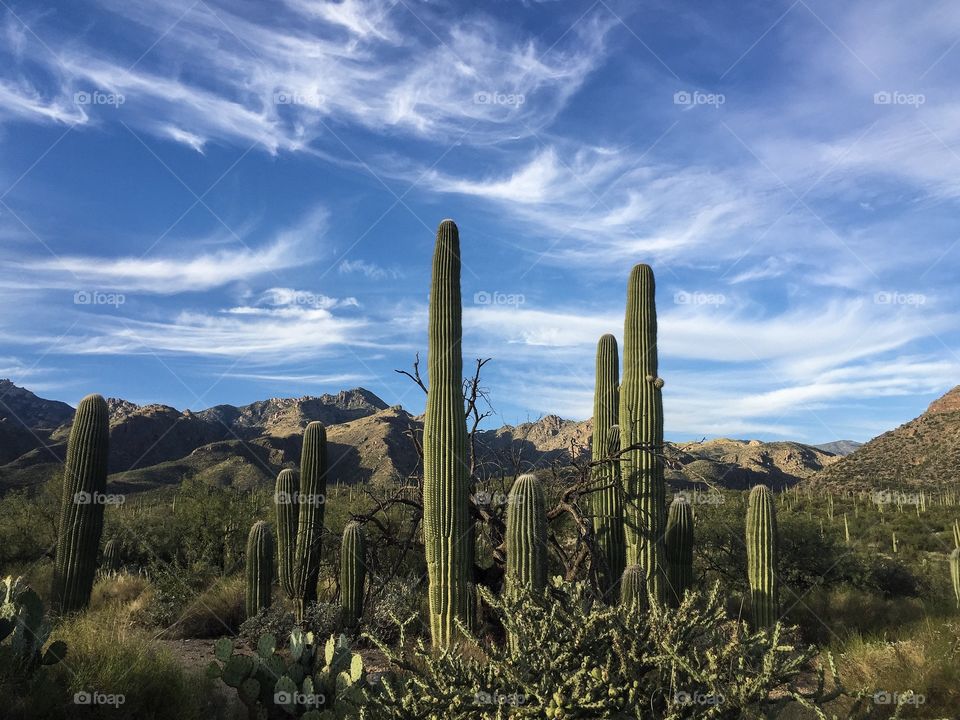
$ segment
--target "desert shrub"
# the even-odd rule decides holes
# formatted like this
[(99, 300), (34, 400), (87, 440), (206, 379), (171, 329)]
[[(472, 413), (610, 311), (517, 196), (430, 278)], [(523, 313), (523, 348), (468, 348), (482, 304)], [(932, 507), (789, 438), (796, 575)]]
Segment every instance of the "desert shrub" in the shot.
[(146, 577), (122, 572), (99, 575), (94, 585), (89, 606), (92, 609), (97, 609), (103, 606), (114, 604), (129, 605), (139, 600), (149, 586), (149, 582)]
[(546, 598), (527, 594), (498, 598), (483, 590), (484, 600), (499, 617), (511, 641), (504, 643), (481, 642), (437, 655), (420, 643), (411, 651), (377, 643), (399, 672), (383, 678), (383, 691), (369, 693), (370, 715), (380, 718), (557, 718), (614, 718), (775, 717), (788, 706), (819, 706), (843, 692), (839, 687), (827, 692), (822, 678), (815, 690), (801, 691), (796, 684), (817, 653), (796, 648), (781, 626), (770, 632), (751, 633), (743, 624), (726, 620), (718, 585), (709, 594), (691, 593), (678, 609), (629, 614), (593, 601), (587, 587), (581, 583), (565, 583), (556, 579)]
[[(366, 607), (366, 623), (371, 634), (386, 642), (394, 643), (399, 639), (400, 628), (411, 616), (419, 617), (423, 593), (414, 578), (399, 578), (395, 577), (382, 584), (374, 583), (380, 587)], [(412, 623), (407, 626), (408, 635), (417, 633), (422, 627), (421, 623)]]
[(206, 638), (219, 637), (225, 634), (235, 634), (245, 619), (245, 580), (240, 577), (218, 579), (200, 593), (187, 599), (175, 621), (164, 631), (164, 638)]
[[(279, 642), (283, 642), (297, 625), (294, 614), (287, 605), (276, 601), (272, 606), (263, 609), (256, 615), (244, 621), (241, 625), (238, 634), (250, 647), (255, 647), (260, 638), (266, 635), (272, 635)], [(322, 601), (311, 604), (305, 611), (303, 629), (314, 633), (314, 637), (323, 638), (339, 633), (342, 625), (342, 613), (339, 605)]]

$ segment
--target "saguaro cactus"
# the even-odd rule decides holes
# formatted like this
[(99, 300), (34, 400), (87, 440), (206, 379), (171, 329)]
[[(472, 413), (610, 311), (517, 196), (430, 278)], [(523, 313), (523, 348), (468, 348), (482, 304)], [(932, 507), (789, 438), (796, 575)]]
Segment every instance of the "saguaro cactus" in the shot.
[(779, 614), (779, 591), (776, 573), (778, 553), (778, 539), (774, 500), (771, 491), (765, 485), (757, 485), (750, 492), (746, 526), (748, 577), (751, 590), (753, 624), (755, 629), (770, 628), (777, 622)]
[(85, 607), (89, 601), (97, 566), (97, 553), (103, 527), (104, 499), (106, 485), (109, 436), (109, 416), (106, 401), (96, 393), (84, 398), (78, 405), (69, 439), (63, 481), (63, 485), (52, 593), (54, 605), (65, 613)]
[(111, 572), (116, 572), (120, 570), (121, 564), (121, 548), (120, 541), (115, 538), (110, 540), (104, 545), (103, 556), (102, 569)]
[[(627, 563), (643, 566), (651, 596), (662, 601), (665, 596), (664, 555), (663, 536), (666, 520), (664, 468), (661, 454), (663, 446), (662, 379), (658, 377), (657, 334), (654, 275), (649, 265), (639, 264), (632, 269), (628, 283), (623, 356), (623, 379), (620, 389), (619, 413), (622, 456), (621, 470), (625, 496)], [(644, 447), (627, 450), (636, 444)]]
[(693, 585), (693, 564), (694, 522), (692, 506), (685, 497), (677, 495), (670, 505), (667, 522), (665, 546), (669, 585), (669, 598), (672, 604), (679, 605), (687, 588)]
[(325, 427), (320, 421), (309, 422), (305, 430), (301, 460), (300, 494), (298, 500), (298, 527), (295, 558), (294, 583), (297, 620), (302, 622), (306, 607), (316, 601), (319, 570), (327, 478), (327, 443)]
[(291, 469), (284, 469), (277, 475), (274, 498), (277, 535), (278, 565), (279, 584), (288, 598), (293, 599), (295, 595), (295, 560), (298, 526), (298, 498), (300, 481), (298, 471)]
[(363, 615), (364, 592), (366, 573), (365, 538), (362, 526), (356, 522), (351, 522), (346, 525), (343, 533), (340, 558), (340, 581), (341, 603), (346, 621), (352, 625), (357, 624)]
[(429, 383), (423, 433), (424, 478), (423, 483), (423, 529), (429, 580), (429, 608), (432, 643), (436, 647), (448, 647), (457, 635), (457, 621), (468, 622), (468, 572), (469, 490), (467, 436), (462, 387), (460, 257), (458, 228), (452, 220), (443, 220), (438, 227), (433, 262), (429, 304), (428, 361)]
[(525, 587), (540, 593), (546, 588), (547, 574), (547, 525), (545, 496), (540, 482), (534, 474), (523, 474), (516, 478), (507, 500), (507, 546), (506, 587), (509, 592)]
[[(620, 461), (615, 461), (595, 466), (594, 475), (597, 487), (602, 488), (593, 495), (594, 526), (598, 553), (598, 565), (597, 576), (601, 591), (608, 597), (621, 578), (626, 562), (622, 493), (620, 482)], [(619, 408), (619, 358), (616, 338), (610, 334), (604, 334), (598, 341), (596, 359), (596, 374), (593, 413), (592, 459), (596, 462), (607, 459), (613, 454), (619, 452), (620, 446), (617, 419)]]
[(950, 568), (953, 587), (957, 600), (958, 608), (960, 608), (960, 548), (955, 548), (950, 555)]
[(269, 524), (264, 521), (258, 521), (252, 525), (248, 537), (246, 549), (246, 614), (248, 618), (254, 616), (262, 609), (270, 606), (273, 577), (273, 566), (274, 544), (273, 535)]
[(953, 527), (953, 534), (955, 546), (956, 548), (960, 548), (960, 520), (955, 520)]
[(646, 583), (647, 577), (645, 570), (639, 565), (634, 564), (627, 567), (624, 572), (620, 582), (620, 605), (628, 612), (638, 612), (646, 607), (647, 593)]

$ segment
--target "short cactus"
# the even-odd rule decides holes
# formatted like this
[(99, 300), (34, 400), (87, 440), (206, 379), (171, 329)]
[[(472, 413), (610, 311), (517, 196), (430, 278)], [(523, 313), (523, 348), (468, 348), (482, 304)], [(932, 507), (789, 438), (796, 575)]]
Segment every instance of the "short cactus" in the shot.
[(356, 625), (361, 619), (363, 612), (366, 572), (365, 538), (362, 526), (356, 522), (351, 522), (346, 525), (343, 533), (340, 557), (340, 583), (341, 603), (344, 613), (345, 620), (351, 625)]
[(620, 606), (628, 613), (639, 612), (646, 608), (648, 595), (646, 586), (647, 576), (644, 570), (641, 566), (635, 564), (627, 567), (622, 576), (620, 583)]
[(320, 421), (309, 422), (305, 430), (301, 457), (300, 488), (298, 507), (298, 526), (293, 583), (297, 620), (302, 623), (306, 608), (317, 600), (317, 585), (319, 574), (327, 478), (327, 441), (325, 427)]
[(289, 599), (293, 599), (295, 595), (294, 579), (295, 575), (295, 559), (298, 525), (298, 500), (300, 478), (297, 471), (292, 469), (284, 469), (277, 475), (274, 498), (277, 536), (278, 566), (278, 574), (280, 586)]
[(657, 328), (654, 275), (649, 265), (639, 264), (632, 269), (628, 283), (623, 352), (623, 380), (620, 388), (619, 411), (622, 457), (621, 471), (624, 491), (627, 564), (640, 564), (646, 574), (650, 595), (660, 602), (666, 597), (665, 584), (663, 538), (666, 520), (664, 467), (662, 457), (663, 443), (662, 379), (658, 377)]
[(750, 492), (746, 524), (746, 535), (748, 576), (751, 592), (753, 625), (755, 629), (771, 628), (776, 624), (779, 614), (779, 591), (776, 571), (778, 559), (778, 541), (775, 505), (771, 491), (765, 485), (757, 485)]
[(957, 600), (958, 608), (960, 608), (960, 548), (955, 548), (950, 555), (950, 566), (952, 582), (955, 595)]
[(685, 591), (693, 585), (693, 564), (694, 522), (692, 506), (684, 496), (678, 495), (673, 500), (669, 509), (666, 529), (665, 548), (669, 586), (669, 598), (672, 604), (677, 605), (682, 601)]
[[(622, 491), (620, 484), (620, 461), (616, 460), (595, 466), (594, 475), (598, 489), (593, 495), (592, 502), (597, 551), (597, 579), (602, 593), (607, 597), (620, 581), (626, 561)], [(595, 370), (596, 374), (593, 413), (592, 459), (595, 463), (607, 460), (614, 454), (619, 453), (619, 429), (617, 422), (619, 407), (619, 358), (616, 337), (606, 333), (598, 341)]]
[(83, 398), (77, 408), (68, 443), (64, 475), (52, 593), (53, 603), (59, 610), (66, 612), (81, 609), (88, 604), (97, 567), (97, 555), (103, 527), (104, 500), (107, 472), (109, 436), (109, 415), (106, 402), (102, 396), (94, 394)]
[(534, 474), (523, 474), (516, 479), (507, 499), (507, 550), (506, 583), (507, 591), (512, 592), (524, 587), (538, 593), (545, 589), (547, 578), (547, 525), (545, 496), (540, 482)]
[(432, 281), (429, 298), (428, 371), (429, 382), (423, 431), (423, 531), (429, 582), (429, 612), (432, 644), (439, 648), (449, 647), (457, 636), (459, 623), (468, 623), (469, 539), (469, 477), (467, 435), (462, 384), (462, 318), (460, 276), (460, 248), (458, 228), (452, 220), (443, 220), (438, 228), (432, 268)]
[(248, 618), (254, 616), (261, 610), (271, 605), (271, 595), (273, 580), (273, 562), (274, 546), (273, 535), (269, 525), (264, 521), (258, 521), (251, 527), (248, 537), (246, 549), (246, 614)]
[(119, 539), (115, 538), (110, 540), (104, 545), (103, 556), (102, 569), (108, 572), (116, 572), (120, 570), (122, 565), (121, 554), (121, 544)]

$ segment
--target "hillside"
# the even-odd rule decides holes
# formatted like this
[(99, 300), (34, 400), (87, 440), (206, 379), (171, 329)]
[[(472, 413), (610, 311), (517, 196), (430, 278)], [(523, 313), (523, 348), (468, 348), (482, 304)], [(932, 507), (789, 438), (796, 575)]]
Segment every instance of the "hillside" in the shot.
[(816, 448), (835, 455), (844, 456), (851, 454), (861, 447), (864, 443), (848, 440), (839, 440), (836, 441), (815, 445)]
[(948, 482), (956, 482), (960, 468), (960, 385), (934, 401), (923, 414), (911, 421), (870, 441), (854, 452), (818, 473), (811, 479), (812, 483), (841, 486), (845, 489), (885, 488), (907, 486), (934, 486)]

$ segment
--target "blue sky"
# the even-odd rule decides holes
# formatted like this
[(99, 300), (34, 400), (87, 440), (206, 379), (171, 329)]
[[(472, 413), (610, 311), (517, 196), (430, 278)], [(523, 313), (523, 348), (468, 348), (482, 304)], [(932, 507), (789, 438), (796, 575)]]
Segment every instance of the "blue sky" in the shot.
[(960, 166), (960, 12), (948, 2), (588, 2), (427, 2), (415, 0), (285, 0), (275, 3), (206, 0), (67, 2), (1, 0), (0, 15), (0, 250), (6, 270), (0, 282), (0, 373), (44, 395), (74, 402), (88, 392), (190, 408), (326, 392), (361, 385), (417, 413), (423, 408), (419, 391), (395, 372), (425, 348), (429, 266), (436, 224), (450, 216), (461, 226), (466, 357), (493, 357), (485, 378), (500, 424), (552, 413), (579, 419), (590, 415), (595, 342), (604, 331), (622, 335), (625, 282), (632, 264), (648, 261), (657, 273), (661, 358), (668, 437), (724, 436), (803, 440), (866, 439), (911, 418), (960, 380), (958, 301)]

